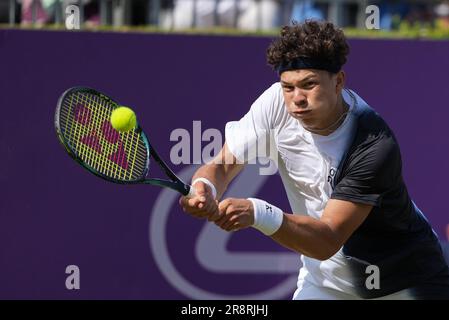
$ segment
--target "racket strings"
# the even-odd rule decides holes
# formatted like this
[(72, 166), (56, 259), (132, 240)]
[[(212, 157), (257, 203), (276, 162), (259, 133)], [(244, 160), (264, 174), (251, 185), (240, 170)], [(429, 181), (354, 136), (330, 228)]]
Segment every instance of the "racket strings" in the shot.
[(63, 135), (70, 146), (79, 158), (94, 170), (104, 175), (117, 180), (128, 181), (140, 179), (146, 173), (147, 165), (147, 148), (140, 135), (134, 130), (120, 133), (113, 129), (109, 121), (111, 113), (118, 105), (101, 97), (87, 92), (74, 92), (67, 96), (63, 101), (60, 113), (60, 126)]

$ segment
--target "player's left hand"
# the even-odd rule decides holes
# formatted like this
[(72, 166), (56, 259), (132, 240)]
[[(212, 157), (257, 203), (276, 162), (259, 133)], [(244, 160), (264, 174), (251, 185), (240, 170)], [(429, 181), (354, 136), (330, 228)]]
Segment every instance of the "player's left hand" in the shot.
[(213, 198), (212, 191), (210, 187), (202, 181), (199, 181), (194, 184), (196, 193), (194, 197), (191, 198), (186, 196), (182, 196), (179, 200), (179, 203), (183, 210), (185, 212), (197, 218), (207, 218), (211, 216), (218, 216), (218, 201)]
[(249, 200), (245, 199), (227, 198), (219, 203), (218, 208), (219, 214), (219, 218), (214, 221), (217, 226), (226, 231), (236, 231), (251, 226), (254, 222), (254, 210), (252, 202)]

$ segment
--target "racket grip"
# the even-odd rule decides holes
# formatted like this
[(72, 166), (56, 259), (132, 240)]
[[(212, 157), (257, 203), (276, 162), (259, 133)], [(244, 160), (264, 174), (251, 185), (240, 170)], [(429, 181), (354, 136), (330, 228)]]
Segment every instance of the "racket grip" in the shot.
[(191, 198), (195, 196), (196, 195), (196, 191), (194, 187), (192, 186), (190, 186), (189, 193), (187, 195), (188, 198)]

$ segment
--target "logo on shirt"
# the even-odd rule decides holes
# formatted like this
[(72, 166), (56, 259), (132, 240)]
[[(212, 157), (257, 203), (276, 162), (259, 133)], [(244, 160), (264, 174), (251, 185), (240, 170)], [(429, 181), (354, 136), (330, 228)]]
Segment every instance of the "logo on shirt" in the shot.
[(337, 169), (332, 167), (331, 167), (329, 171), (327, 180), (333, 188), (334, 184), (334, 180), (336, 175)]

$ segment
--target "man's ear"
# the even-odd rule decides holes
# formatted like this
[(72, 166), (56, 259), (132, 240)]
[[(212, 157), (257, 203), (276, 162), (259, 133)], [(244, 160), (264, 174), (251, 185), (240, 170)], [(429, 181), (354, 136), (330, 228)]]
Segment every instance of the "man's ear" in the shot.
[(345, 72), (343, 71), (339, 71), (336, 75), (336, 93), (339, 93), (344, 88), (345, 84)]

